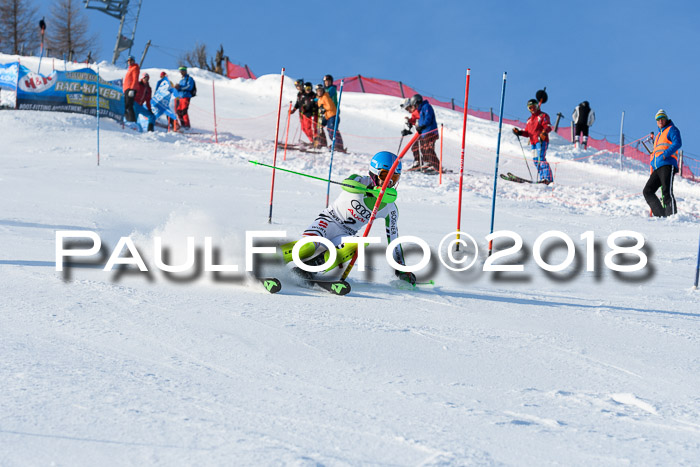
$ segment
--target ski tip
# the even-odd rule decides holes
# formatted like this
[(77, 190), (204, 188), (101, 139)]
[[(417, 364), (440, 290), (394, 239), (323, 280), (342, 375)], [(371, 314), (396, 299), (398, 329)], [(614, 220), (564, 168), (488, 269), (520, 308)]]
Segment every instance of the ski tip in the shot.
[(278, 293), (282, 289), (282, 285), (279, 279), (273, 278), (257, 278), (260, 282), (267, 291), (272, 294)]

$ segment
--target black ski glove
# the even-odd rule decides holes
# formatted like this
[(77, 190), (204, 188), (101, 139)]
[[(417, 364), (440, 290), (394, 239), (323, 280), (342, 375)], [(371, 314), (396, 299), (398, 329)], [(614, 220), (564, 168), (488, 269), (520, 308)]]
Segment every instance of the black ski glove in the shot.
[(421, 126), (417, 126), (415, 127), (418, 134), (422, 133), (423, 127)]
[(513, 128), (513, 133), (517, 136), (519, 136), (521, 131), (517, 128)]
[(409, 272), (404, 272), (397, 270), (395, 270), (395, 275), (400, 279), (408, 282), (413, 285), (415, 285), (416, 281), (416, 277), (413, 273)]
[(412, 134), (411, 130), (409, 129), (403, 129), (401, 133), (402, 136), (407, 136)]

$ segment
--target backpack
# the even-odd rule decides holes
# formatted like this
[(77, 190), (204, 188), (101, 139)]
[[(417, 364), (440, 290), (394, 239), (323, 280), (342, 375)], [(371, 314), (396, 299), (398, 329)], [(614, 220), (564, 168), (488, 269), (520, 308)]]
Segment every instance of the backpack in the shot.
[(191, 92), (191, 97), (195, 97), (197, 92), (196, 83), (194, 79), (192, 79), (193, 83), (193, 88)]

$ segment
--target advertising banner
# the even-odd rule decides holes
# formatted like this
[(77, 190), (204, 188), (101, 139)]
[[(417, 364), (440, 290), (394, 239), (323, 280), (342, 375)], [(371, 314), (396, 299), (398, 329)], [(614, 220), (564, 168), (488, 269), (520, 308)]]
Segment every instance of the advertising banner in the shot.
[[(97, 76), (96, 72), (88, 68), (72, 71), (53, 71), (50, 75), (46, 76), (31, 71), (24, 66), (20, 66), (17, 87), (17, 108), (23, 110), (35, 110), (68, 112), (95, 115), (96, 111)], [(100, 95), (100, 115), (121, 121), (124, 113), (123, 93), (121, 87), (121, 80), (109, 81), (100, 79), (99, 91)]]

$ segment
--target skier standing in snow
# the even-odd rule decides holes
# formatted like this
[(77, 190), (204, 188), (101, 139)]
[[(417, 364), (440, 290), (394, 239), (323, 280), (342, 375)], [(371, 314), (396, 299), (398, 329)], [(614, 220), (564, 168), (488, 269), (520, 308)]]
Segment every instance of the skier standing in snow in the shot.
[(178, 68), (182, 77), (179, 83), (174, 85), (175, 88), (179, 93), (176, 110), (176, 112), (179, 118), (180, 126), (187, 129), (191, 128), (188, 112), (189, 105), (195, 89), (195, 84), (194, 80), (187, 72), (187, 67), (182, 66)]
[(125, 109), (124, 113), (126, 122), (136, 122), (136, 117), (133, 106), (137, 92), (140, 70), (139, 66), (135, 61), (134, 56), (129, 56), (127, 59), (128, 68), (123, 81), (124, 103)]
[(513, 133), (517, 136), (525, 136), (529, 138), (533, 155), (533, 160), (538, 172), (538, 182), (548, 184), (553, 182), (553, 178), (550, 166), (546, 160), (546, 154), (549, 142), (549, 134), (552, 130), (549, 116), (540, 110), (539, 103), (534, 99), (530, 99), (527, 103), (527, 107), (531, 114), (527, 122), (524, 131), (513, 127)]
[[(368, 176), (353, 174), (343, 181), (343, 190), (336, 200), (327, 208), (321, 212), (314, 222), (304, 231), (303, 236), (308, 237), (317, 236), (327, 238), (337, 247), (337, 261), (326, 270), (328, 271), (351, 260), (357, 248), (356, 244), (345, 245), (341, 243), (343, 237), (357, 235), (358, 231), (368, 224), (380, 189), (397, 157), (392, 153), (383, 151), (374, 155), (370, 163)], [(396, 188), (401, 174), (401, 164), (400, 161), (385, 192), (376, 217), (385, 219), (386, 235), (389, 243), (398, 237), (398, 209), (395, 203), (397, 196)], [(317, 242), (310, 242), (301, 247), (299, 257), (306, 264), (314, 266), (325, 263), (328, 255), (325, 245)], [(405, 265), (403, 250), (399, 244), (392, 252), (393, 258), (398, 264)], [(414, 285), (417, 279), (413, 273), (396, 271), (394, 275)], [(292, 249), (296, 241), (282, 246), (285, 261), (290, 263)]]
[[(416, 131), (422, 135), (418, 141), (421, 156), (415, 160), (420, 160), (420, 165), (417, 169), (427, 173), (438, 173), (439, 169), (439, 162), (435, 150), (435, 144), (439, 137), (434, 110), (427, 99), (423, 99), (419, 93), (411, 97), (409, 103), (412, 108), (412, 115), (408, 122), (414, 125)], [(414, 160), (417, 151), (412, 147), (414, 154)], [(415, 163), (413, 169), (415, 168)]]
[[(678, 170), (678, 151), (682, 146), (681, 133), (661, 108), (655, 115), (657, 126), (660, 131), (655, 137), (653, 150), (650, 156), (650, 164), (652, 172), (643, 190), (644, 197), (655, 217), (665, 217), (676, 214), (677, 210), (676, 201), (673, 192), (673, 179)], [(660, 186), (662, 193), (662, 200), (659, 200), (655, 193)]]
[(330, 95), (325, 91), (325, 87), (321, 84), (316, 85), (317, 104), (321, 111), (323, 116), (322, 121), (322, 125), (327, 127), (329, 141), (332, 141), (335, 134), (336, 139), (335, 150), (341, 152), (346, 152), (340, 132), (336, 130), (339, 124), (339, 119), (337, 113), (337, 107)]
[(582, 133), (582, 138), (581, 143), (584, 149), (587, 149), (589, 127), (592, 126), (595, 120), (595, 113), (590, 107), (588, 101), (582, 101), (575, 109), (572, 115), (572, 119), (574, 126), (574, 143), (577, 150), (579, 147), (579, 138)]

